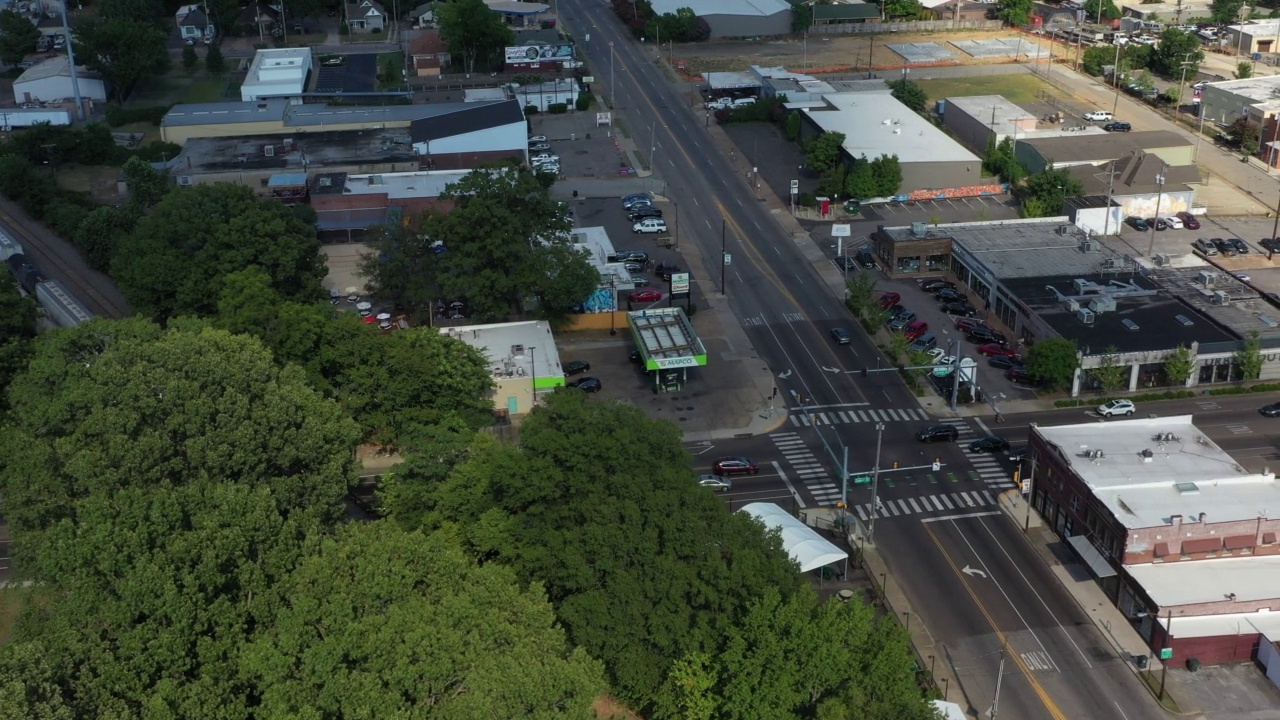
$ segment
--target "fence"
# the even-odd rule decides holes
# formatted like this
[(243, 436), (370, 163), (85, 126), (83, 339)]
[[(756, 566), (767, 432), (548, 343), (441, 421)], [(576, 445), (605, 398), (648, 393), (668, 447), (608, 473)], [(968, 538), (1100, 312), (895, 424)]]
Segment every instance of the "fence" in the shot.
[(928, 21), (850, 23), (828, 24), (815, 24), (809, 30), (810, 34), (878, 34), (940, 31), (1001, 30), (1005, 24), (999, 20), (961, 21), (944, 20)]

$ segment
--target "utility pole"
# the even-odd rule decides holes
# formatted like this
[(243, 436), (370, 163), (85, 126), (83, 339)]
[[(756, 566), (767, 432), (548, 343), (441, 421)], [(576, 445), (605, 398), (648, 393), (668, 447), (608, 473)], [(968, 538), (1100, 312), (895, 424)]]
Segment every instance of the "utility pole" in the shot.
[(1121, 73), (1121, 68), (1120, 61), (1121, 51), (1124, 46), (1117, 44), (1113, 73), (1114, 99), (1112, 112), (1113, 118), (1118, 111), (1119, 91), (1119, 80)]
[(1178, 97), (1175, 101), (1175, 115), (1174, 119), (1176, 124), (1180, 116), (1180, 112), (1182, 104), (1182, 95), (1185, 83), (1185, 76), (1189, 65), (1192, 64), (1189, 59), (1195, 53), (1184, 53), (1184, 60), (1181, 64), (1181, 72)]
[(877, 441), (875, 462), (872, 473), (872, 500), (866, 541), (869, 545), (874, 543), (874, 536), (875, 522), (881, 505), (878, 496), (878, 477), (880, 472), (882, 440), (885, 427), (884, 422), (876, 423)]
[(1157, 198), (1155, 216), (1150, 229), (1150, 236), (1149, 245), (1147, 251), (1147, 257), (1151, 259), (1154, 246), (1154, 241), (1156, 230), (1156, 226), (1160, 221), (1159, 213), (1162, 197), (1162, 190), (1165, 180), (1164, 170), (1168, 168), (1164, 165), (1161, 172), (1156, 174), (1155, 179), (1157, 187)]
[(722, 222), (721, 273), (721, 284), (722, 294), (727, 297), (727, 287), (725, 283), (725, 270), (727, 263), (727, 254), (726, 250), (727, 240), (727, 229), (726, 220), (722, 218)]
[(610, 53), (610, 87), (609, 92), (611, 107), (616, 108), (617, 104), (615, 93), (614, 74), (614, 42), (610, 41), (609, 45)]
[(1110, 164), (1111, 168), (1109, 172), (1105, 173), (1100, 173), (1094, 177), (1104, 174), (1109, 175), (1107, 203), (1105, 210), (1103, 238), (1109, 234), (1109, 221), (1111, 214), (1111, 206), (1113, 201), (1114, 189), (1114, 178), (1117, 173), (1116, 164), (1117, 161), (1113, 160)]
[(1026, 495), (1026, 511), (1024, 521), (1024, 534), (1029, 532), (1029, 523), (1031, 511), (1031, 499), (1034, 488), (1034, 478), (1036, 467), (1036, 458), (1032, 455), (1031, 468), (1027, 480), (1031, 485)]

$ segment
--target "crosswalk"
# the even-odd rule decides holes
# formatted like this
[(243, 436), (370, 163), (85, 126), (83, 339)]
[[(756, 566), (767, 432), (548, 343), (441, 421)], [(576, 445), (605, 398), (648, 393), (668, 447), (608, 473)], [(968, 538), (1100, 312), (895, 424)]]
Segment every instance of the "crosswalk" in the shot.
[(834, 504), (840, 497), (840, 489), (820, 461), (796, 433), (775, 433), (770, 435), (771, 439), (800, 481), (819, 504)]
[(1001, 465), (996, 455), (988, 453), (973, 453), (968, 450), (968, 444), (980, 437), (963, 418), (946, 418), (938, 421), (943, 424), (952, 425), (957, 428), (959, 435), (956, 443), (961, 447), (979, 479), (989, 488), (997, 490), (1002, 490), (1015, 487), (1013, 480), (1006, 468)]
[(804, 427), (845, 424), (906, 421), (916, 422), (929, 420), (929, 414), (920, 408), (898, 409), (841, 409), (829, 407), (808, 409), (804, 408), (790, 408), (790, 420), (793, 427)]
[[(952, 492), (898, 499), (879, 501), (880, 510), (875, 515), (882, 518), (929, 514), (940, 512), (963, 512), (997, 505), (995, 497), (987, 490), (973, 490)], [(849, 508), (865, 522), (871, 518), (872, 503), (863, 503)]]

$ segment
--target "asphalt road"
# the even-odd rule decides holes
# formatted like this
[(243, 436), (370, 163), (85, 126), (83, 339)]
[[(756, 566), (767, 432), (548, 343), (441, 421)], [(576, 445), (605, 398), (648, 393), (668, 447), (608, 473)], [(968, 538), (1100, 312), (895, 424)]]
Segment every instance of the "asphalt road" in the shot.
[[(859, 475), (875, 463), (878, 424), (883, 424), (882, 467), (920, 468), (881, 474), (878, 490), (883, 506), (876, 538), (976, 709), (986, 711), (995, 697), (996, 677), (1001, 677), (1001, 709), (1006, 717), (1155, 718), (1161, 714), (1128, 673), (1114, 672), (1123, 659), (1112, 655), (1075, 602), (1061, 588), (1009, 519), (999, 515), (993, 498), (1012, 485), (1007, 457), (969, 454), (960, 443), (921, 447), (911, 434), (932, 422), (898, 379), (887, 373), (864, 378), (846, 371), (875, 366), (879, 354), (822, 281), (803, 243), (793, 243), (717, 149), (680, 89), (667, 81), (648, 51), (626, 35), (606, 4), (566, 0), (560, 11), (577, 35), (592, 35), (586, 52), (599, 77), (613, 77), (614, 103), (631, 128), (652, 129), (655, 168), (667, 181), (667, 195), (689, 199), (678, 208), (684, 242), (696, 242), (703, 257), (719, 258), (722, 246), (733, 258), (724, 275), (729, 304), (762, 359), (776, 375), (781, 402), (796, 410), (804, 397), (806, 423), (790, 424), (771, 435), (690, 446), (702, 465), (723, 454), (747, 454), (762, 464), (760, 475), (737, 479), (725, 496), (731, 506), (763, 500), (794, 508), (833, 504), (841, 492), (833, 478), (848, 451), (848, 467)], [(848, 491), (853, 512), (869, 516), (871, 490), (861, 483)], [(955, 420), (965, 441), (990, 432), (981, 419)], [(855, 329), (850, 345), (834, 346), (827, 334), (835, 326)], [(998, 428), (1013, 441), (1026, 433), (1020, 418)], [(1059, 423), (1084, 417), (1077, 411), (1046, 414)], [(719, 288), (718, 263), (700, 284)], [(872, 222), (855, 227), (854, 238), (865, 237)]]

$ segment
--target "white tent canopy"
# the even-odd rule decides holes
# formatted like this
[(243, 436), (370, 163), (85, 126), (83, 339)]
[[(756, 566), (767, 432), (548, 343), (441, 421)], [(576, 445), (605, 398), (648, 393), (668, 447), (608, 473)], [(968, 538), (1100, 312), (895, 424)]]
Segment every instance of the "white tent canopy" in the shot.
[(799, 564), (801, 571), (807, 572), (847, 559), (847, 553), (822, 537), (812, 529), (775, 504), (762, 502), (746, 504), (739, 510), (759, 519), (768, 529), (776, 529), (780, 531), (784, 551)]

